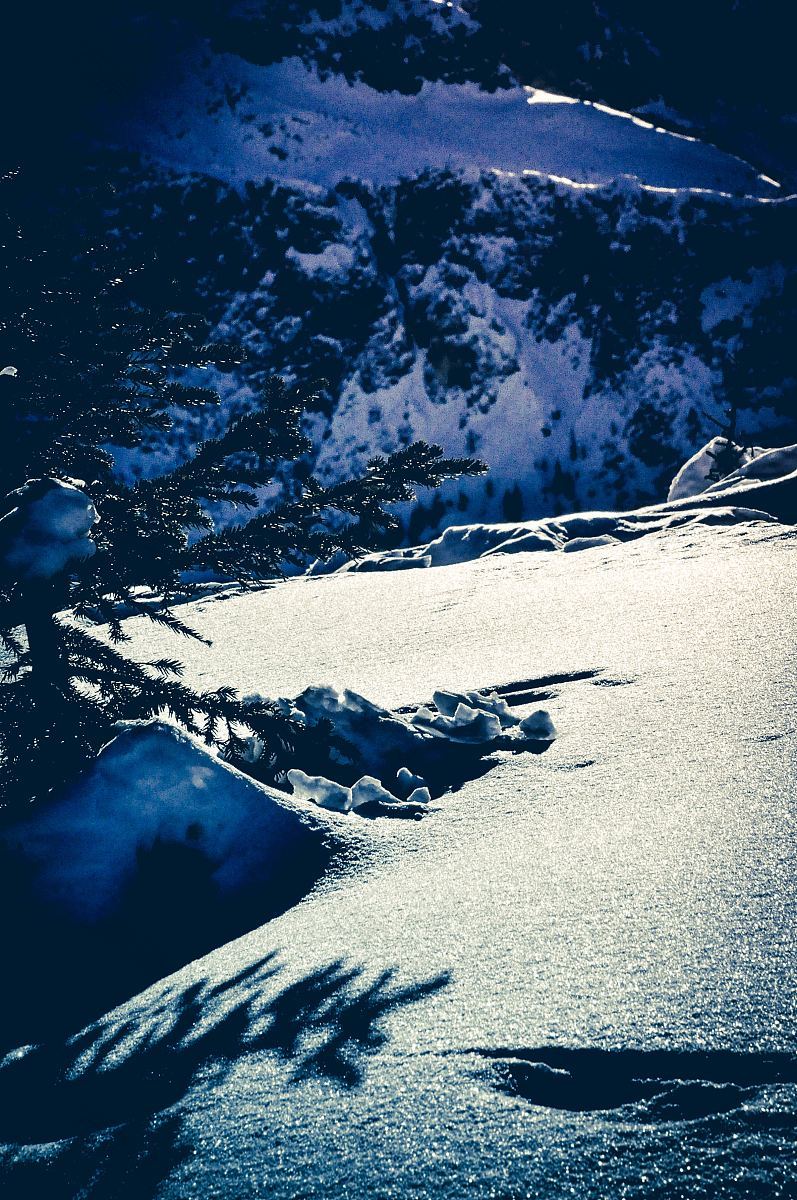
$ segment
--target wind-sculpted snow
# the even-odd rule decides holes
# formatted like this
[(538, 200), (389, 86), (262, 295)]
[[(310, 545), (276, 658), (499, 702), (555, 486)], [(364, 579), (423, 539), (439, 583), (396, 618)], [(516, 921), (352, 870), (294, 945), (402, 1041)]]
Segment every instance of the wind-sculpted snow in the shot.
[[(424, 545), (369, 555), (336, 567), (338, 573), (386, 571), (449, 565), (497, 555), (559, 551), (571, 553), (614, 546), (652, 534), (661, 534), (671, 529), (762, 522), (777, 522), (780, 517), (792, 521), (797, 520), (794, 479), (787, 477), (782, 488), (759, 489), (758, 501), (775, 509), (774, 514), (762, 509), (710, 502), (700, 507), (668, 504), (626, 513), (581, 513), (547, 520), (489, 525), (449, 526), (439, 537)], [(723, 501), (741, 498), (742, 487), (732, 475), (719, 490)], [(325, 574), (324, 563), (311, 568), (311, 574)], [(783, 493), (783, 508), (778, 500)]]

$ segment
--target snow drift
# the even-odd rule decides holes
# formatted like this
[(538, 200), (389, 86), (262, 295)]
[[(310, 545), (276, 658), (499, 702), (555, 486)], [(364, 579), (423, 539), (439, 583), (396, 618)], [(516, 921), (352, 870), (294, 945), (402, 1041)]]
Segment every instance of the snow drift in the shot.
[[(213, 757), (198, 741), (172, 726), (158, 721), (126, 726), (73, 786), (0, 829), (0, 897), (4, 911), (16, 914), (4, 937), (5, 965), (16, 981), (0, 1001), (0, 1023), (5, 1035), (25, 1036), (29, 1018), (44, 1026), (85, 1017), (95, 1005), (105, 1005), (291, 906), (312, 887), (342, 844), (346, 832), (333, 828), (334, 819), (261, 785)], [(43, 982), (60, 964), (62, 981), (57, 1012), (48, 1007), (49, 988)]]
[[(373, 554), (334, 566), (339, 573), (389, 571), (411, 568), (451, 565), (497, 554), (542, 551), (574, 552), (609, 547), (651, 534), (692, 525), (730, 525), (753, 521), (797, 521), (797, 444), (775, 449), (732, 447), (732, 457), (739, 463), (736, 469), (718, 480), (710, 477), (726, 439), (715, 438), (689, 459), (678, 472), (670, 488), (667, 502), (627, 512), (582, 512), (554, 518), (508, 523), (449, 526), (437, 537), (423, 545)], [(315, 563), (309, 573), (325, 573), (324, 564)]]
[(282, 890), (290, 865), (324, 840), (326, 830), (279, 792), (268, 789), (212, 756), (192, 737), (168, 724), (157, 722), (127, 726), (103, 751), (75, 785), (0, 833), (3, 851), (30, 866), (35, 895), (79, 923), (94, 924), (118, 912), (147, 859), (159, 846), (178, 848), (206, 861), (209, 882), (220, 901), (251, 888)]

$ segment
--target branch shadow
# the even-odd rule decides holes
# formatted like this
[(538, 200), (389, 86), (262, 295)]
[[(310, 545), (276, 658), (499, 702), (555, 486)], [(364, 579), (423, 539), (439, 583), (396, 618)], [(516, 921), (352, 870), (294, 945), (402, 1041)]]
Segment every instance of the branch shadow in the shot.
[(375, 979), (366, 980), (364, 967), (336, 959), (275, 991), (276, 978), (287, 968), (273, 952), (220, 983), (202, 979), (183, 987), (169, 986), (143, 998), (137, 1008), (124, 1007), (69, 1039), (14, 1051), (0, 1061), (0, 1142), (28, 1145), (72, 1139), (85, 1140), (114, 1127), (145, 1130), (157, 1116), (179, 1103), (197, 1079), (221, 1081), (240, 1057), (268, 1051), (289, 1068), (288, 1081), (293, 1084), (312, 1076), (321, 1076), (344, 1088), (356, 1088), (363, 1080), (366, 1056), (375, 1054), (389, 1039), (381, 1021), (389, 1014), (434, 995), (450, 982), (446, 972), (420, 982), (399, 983), (396, 968), (385, 969)]

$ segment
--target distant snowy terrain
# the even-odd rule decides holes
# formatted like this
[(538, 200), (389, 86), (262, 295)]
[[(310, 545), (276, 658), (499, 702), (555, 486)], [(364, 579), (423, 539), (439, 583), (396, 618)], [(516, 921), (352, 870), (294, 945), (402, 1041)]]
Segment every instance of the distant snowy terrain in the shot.
[[(222, 380), (225, 409), (246, 406), (269, 371), (320, 394), (307, 423), (314, 447), (310, 465), (325, 482), (360, 469), (368, 458), (424, 437), (453, 454), (478, 454), (491, 466), (490, 478), (446, 488), (403, 513), (402, 543), (416, 543), (453, 523), (538, 518), (582, 508), (620, 509), (661, 500), (677, 467), (716, 432), (731, 392), (741, 405), (740, 436), (762, 445), (795, 441), (794, 368), (788, 345), (797, 305), (796, 204), (788, 187), (747, 162), (728, 136), (717, 149), (708, 130), (644, 88), (660, 85), (659, 42), (678, 57), (665, 28), (652, 37), (588, 4), (571, 16), (585, 36), (569, 47), (553, 13), (538, 14), (534, 40), (521, 35), (523, 22), (501, 6), (450, 6), (418, 0), (323, 5), (312, 13), (288, 0), (265, 9), (236, 6), (213, 19), (200, 12), (147, 85), (106, 108), (93, 129), (89, 192), (100, 178), (113, 182), (112, 197), (100, 194), (99, 235), (159, 256), (154, 295), (173, 290), (216, 322), (219, 336), (243, 342), (249, 359), (237, 376)], [(182, 419), (169, 437), (154, 436), (148, 456), (119, 454), (123, 470), (150, 473), (164, 468), (215, 425), (211, 414)], [(549, 53), (549, 71), (519, 69)], [(697, 87), (697, 80), (672, 80), (675, 93)], [(556, 77), (584, 80), (566, 95)], [(727, 107), (716, 126), (729, 132)]]
[(584, 183), (604, 183), (625, 174), (655, 187), (706, 189), (773, 198), (778, 195), (778, 181), (767, 180), (747, 164), (690, 136), (670, 132), (644, 119), (590, 103), (574, 102), (519, 87), (489, 93), (472, 84), (425, 83), (417, 95), (386, 92), (335, 75), (323, 78), (296, 58), (261, 68), (228, 54), (211, 57), (200, 51), (179, 60), (171, 84), (117, 129), (125, 144), (146, 152), (169, 167), (197, 171), (229, 182), (300, 181), (328, 188), (347, 178), (379, 184), (393, 183), (429, 168), (470, 168), (546, 174)]
[[(72, 1039), (18, 1049), (0, 1060), (0, 1133), (5, 1194), (123, 1198), (252, 1197), (518, 1196), (771, 1199), (790, 1195), (797, 1086), (793, 944), (795, 682), (792, 603), (797, 579), (792, 528), (744, 520), (727, 529), (691, 526), (581, 553), (500, 555), (432, 571), (295, 580), (254, 594), (198, 600), (184, 613), (214, 645), (182, 647), (192, 682), (291, 696), (320, 681), (349, 687), (388, 707), (419, 705), (441, 686), (453, 692), (499, 685), (516, 712), (543, 696), (560, 734), (541, 755), (499, 753), (490, 771), (440, 798), (422, 821), (361, 820), (356, 814), (323, 816), (339, 830), (331, 870), (298, 906), (155, 985)], [(134, 656), (174, 651), (174, 637), (128, 621)], [(66, 1003), (75, 983), (64, 961), (50, 981)], [(169, 904), (152, 932), (169, 936)], [(254, 821), (249, 837), (255, 857), (263, 831)], [(185, 817), (197, 818), (198, 792)]]

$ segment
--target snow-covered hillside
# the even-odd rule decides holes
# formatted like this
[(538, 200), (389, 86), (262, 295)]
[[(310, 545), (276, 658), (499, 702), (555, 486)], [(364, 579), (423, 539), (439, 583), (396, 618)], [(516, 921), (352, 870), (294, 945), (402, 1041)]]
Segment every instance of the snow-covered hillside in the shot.
[[(649, 36), (633, 14), (574, 3), (570, 34), (552, 13), (537, 14), (533, 40), (509, 7), (399, 0), (376, 4), (333, 1), (310, 11), (296, 4), (218, 6), (172, 28), (151, 73), (96, 115), (83, 173), (72, 164), (63, 188), (86, 191), (78, 206), (80, 233), (114, 240), (122, 254), (158, 257), (143, 299), (162, 305), (165, 295), (212, 317), (220, 335), (243, 342), (250, 358), (237, 377), (222, 379), (226, 408), (246, 405), (270, 371), (320, 394), (307, 426), (315, 444), (310, 466), (327, 482), (359, 468), (372, 456), (425, 437), (452, 454), (476, 454), (492, 468), (489, 478), (449, 487), (403, 515), (405, 544), (433, 535), (450, 523), (535, 518), (583, 507), (617, 509), (662, 499), (677, 466), (715, 433), (729, 399), (740, 403), (739, 439), (769, 445), (797, 440), (790, 333), (797, 310), (796, 201), (727, 141), (717, 149), (706, 126), (673, 115), (670, 99), (638, 91), (663, 47), (673, 55), (666, 29)], [(155, 436), (146, 457), (119, 454), (123, 469), (155, 473), (215, 426), (214, 413), (183, 418), (169, 437)], [(584, 85), (563, 96), (539, 88), (575, 85), (581, 63)], [(135, 23), (139, 32), (160, 19), (150, 13)], [(635, 112), (620, 111), (634, 92)], [(52, 218), (42, 216), (45, 243)]]
[(473, 84), (426, 82), (416, 95), (379, 90), (336, 74), (323, 76), (296, 58), (262, 68), (228, 54), (208, 55), (200, 49), (180, 59), (169, 87), (142, 98), (141, 107), (112, 128), (114, 137), (175, 169), (192, 170), (229, 182), (296, 181), (330, 187), (346, 178), (381, 184), (416, 175), (427, 168), (477, 168), (551, 175), (585, 183), (603, 183), (627, 174), (651, 186), (706, 189), (775, 198), (780, 186), (739, 159), (687, 135), (667, 131), (653, 122), (597, 104), (568, 99), (527, 86), (488, 92)]
[[(390, 707), (420, 704), (440, 685), (454, 691), (501, 684), (519, 711), (543, 695), (560, 734), (542, 755), (499, 753), (490, 770), (437, 800), (422, 821), (361, 820), (356, 814), (324, 816), (337, 830), (334, 867), (300, 905), (164, 980), (70, 1039), (15, 1050), (0, 1061), (0, 1127), (4, 1196), (223, 1197), (495, 1197), (784, 1198), (790, 1194), (797, 1079), (793, 945), (795, 679), (793, 657), (794, 538), (786, 526), (744, 521), (726, 529), (693, 526), (570, 555), (513, 554), (427, 571), (296, 580), (255, 594), (198, 601), (186, 613), (214, 647), (184, 646), (190, 679), (291, 697), (308, 685), (333, 680)], [(175, 640), (133, 620), (131, 651), (143, 659)], [(51, 989), (66, 1004), (76, 983), (64, 966)]]
[[(421, 437), (441, 443), (448, 452), (480, 455), (491, 468), (491, 477), (426, 501), (404, 531), (411, 543), (453, 521), (518, 519), (587, 507), (622, 508), (663, 498), (677, 466), (714, 433), (729, 394), (741, 401), (740, 435), (760, 444), (795, 441), (792, 364), (787, 332), (795, 306), (794, 200), (772, 202), (682, 191), (657, 193), (629, 180), (584, 189), (532, 175), (435, 169), (387, 186), (345, 181), (331, 188), (272, 181), (237, 189), (194, 176), (176, 177), (126, 167), (110, 210), (97, 218), (124, 242), (157, 248), (158, 268), (152, 287), (159, 296), (163, 278), (177, 278), (188, 303), (210, 309), (221, 335), (243, 341), (249, 357), (240, 379), (222, 381), (227, 404), (244, 404), (270, 371), (306, 387), (323, 379), (317, 410), (308, 416), (317, 474), (330, 480), (362, 466), (369, 457)], [(155, 471), (213, 425), (192, 416), (133, 467)]]

